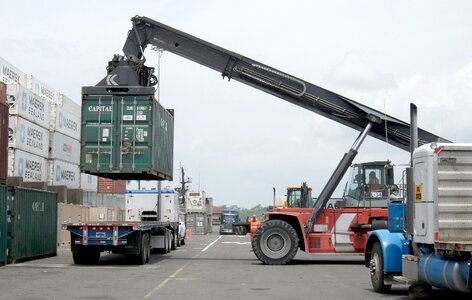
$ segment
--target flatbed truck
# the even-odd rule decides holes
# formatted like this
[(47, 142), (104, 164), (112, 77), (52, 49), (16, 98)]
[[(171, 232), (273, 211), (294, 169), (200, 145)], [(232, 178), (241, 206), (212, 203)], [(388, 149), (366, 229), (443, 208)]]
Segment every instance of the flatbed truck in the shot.
[(171, 251), (175, 235), (178, 232), (171, 222), (147, 221), (135, 222), (105, 222), (78, 223), (66, 225), (66, 229), (70, 231), (71, 235), (71, 249), (73, 256), (74, 264), (94, 264), (98, 263), (100, 257), (100, 253), (106, 251), (127, 255), (135, 264), (144, 264), (148, 262), (151, 253), (155, 252), (164, 254)]

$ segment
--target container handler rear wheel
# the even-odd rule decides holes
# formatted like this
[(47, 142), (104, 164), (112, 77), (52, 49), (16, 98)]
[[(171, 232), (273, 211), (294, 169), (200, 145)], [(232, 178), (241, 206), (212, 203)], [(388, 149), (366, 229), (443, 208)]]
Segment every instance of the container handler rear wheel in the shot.
[(296, 231), (291, 225), (284, 221), (280, 220), (270, 220), (265, 222), (256, 230), (252, 242), (252, 248), (257, 258), (265, 264), (272, 265), (283, 265), (289, 263), (297, 253), (299, 240)]
[(384, 262), (383, 253), (381, 248), (380, 243), (376, 242), (373, 247), (372, 250), (370, 264), (370, 270), (371, 282), (375, 292), (380, 293), (385, 293), (391, 290), (391, 285), (384, 285)]

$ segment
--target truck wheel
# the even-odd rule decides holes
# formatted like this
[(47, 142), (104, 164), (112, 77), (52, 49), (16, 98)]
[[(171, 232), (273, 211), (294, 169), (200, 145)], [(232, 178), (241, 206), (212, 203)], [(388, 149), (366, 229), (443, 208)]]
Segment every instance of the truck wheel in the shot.
[(284, 221), (280, 220), (269, 220), (262, 224), (255, 233), (252, 242), (252, 248), (257, 258), (265, 264), (272, 265), (283, 265), (289, 263), (297, 253), (299, 240), (296, 231), (291, 225)]
[(171, 251), (172, 245), (171, 247), (172, 242), (172, 238), (173, 238), (171, 233), (169, 232), (171, 231), (167, 231), (166, 234), (166, 244), (165, 253), (170, 253)]
[(372, 285), (376, 293), (385, 293), (391, 290), (391, 285), (384, 285), (384, 260), (382, 250), (380, 245), (377, 241), (374, 245), (372, 249), (370, 264), (370, 273)]
[(178, 236), (176, 235), (179, 235), (175, 232), (171, 234), (172, 238), (171, 245), (171, 250), (176, 250), (177, 246), (177, 242)]
[(233, 231), (234, 235), (240, 235), (240, 230), (239, 226), (233, 226)]
[(149, 260), (150, 252), (149, 239), (149, 235), (147, 234), (142, 234), (141, 239), (141, 244), (139, 254), (135, 255), (135, 263), (141, 265), (146, 264)]
[(177, 247), (180, 247), (181, 245), (181, 239), (179, 234), (177, 232)]
[(146, 248), (146, 263), (148, 263), (150, 259), (151, 251), (150, 239), (150, 235), (148, 234), (146, 234), (146, 244), (145, 242)]
[(245, 226), (241, 226), (241, 230), (240, 235), (244, 235), (243, 236), (247, 235), (247, 228)]

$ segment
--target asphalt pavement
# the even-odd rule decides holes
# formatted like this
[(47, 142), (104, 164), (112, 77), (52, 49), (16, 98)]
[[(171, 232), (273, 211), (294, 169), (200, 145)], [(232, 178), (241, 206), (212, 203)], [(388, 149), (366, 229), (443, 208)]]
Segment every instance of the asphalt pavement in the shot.
[[(99, 264), (92, 266), (82, 266), (74, 265), (69, 247), (59, 247), (57, 256), (11, 265), (0, 267), (0, 299), (189, 299), (195, 300), (204, 299), (377, 299), (409, 299), (406, 286), (394, 286), (391, 293), (384, 295), (377, 294), (372, 290), (368, 269), (364, 267), (362, 256), (351, 256), (309, 255), (299, 252), (292, 264), (284, 266), (267, 266), (262, 264), (251, 251), (249, 236), (242, 236), (209, 234), (202, 236), (195, 235), (188, 237), (187, 244), (170, 253), (162, 255), (152, 255), (149, 263), (145, 265), (133, 265), (123, 256), (115, 254), (102, 254)], [(453, 296), (457, 300), (465, 295), (451, 294), (435, 290), (435, 296), (442, 299)]]

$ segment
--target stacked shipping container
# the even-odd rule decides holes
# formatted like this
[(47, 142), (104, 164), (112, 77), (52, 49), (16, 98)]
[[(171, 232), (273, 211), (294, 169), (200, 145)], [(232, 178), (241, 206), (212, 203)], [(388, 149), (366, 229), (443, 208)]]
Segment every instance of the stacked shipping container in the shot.
[(10, 187), (6, 189), (6, 202), (7, 210), (0, 218), (6, 219), (7, 225), (7, 242), (8, 254), (7, 261), (14, 262), (39, 257), (50, 256), (56, 254), (57, 212), (57, 194), (51, 192), (28, 189), (17, 187)]
[[(0, 229), (0, 266), (8, 261), (13, 262), (43, 256), (56, 254), (56, 236), (60, 242), (63, 233), (59, 230), (61, 222), (82, 216), (87, 221), (92, 208), (81, 206), (81, 214), (70, 213), (70, 209), (64, 209), (64, 204), (57, 205), (58, 194), (18, 187), (9, 187), (5, 185), (7, 176), (21, 177), (17, 184), (38, 182), (56, 185), (67, 193), (79, 188), (95, 195), (93, 203), (97, 204), (98, 177), (86, 174), (80, 174), (80, 105), (56, 91), (35, 77), (27, 75), (0, 57)], [(118, 205), (112, 208), (93, 208), (92, 216), (96, 210), (105, 209), (106, 220), (115, 221), (124, 220), (124, 194), (122, 201), (115, 201), (112, 194), (106, 194), (107, 198), (102, 200), (102, 205), (109, 202)], [(125, 192), (126, 181), (106, 183), (112, 187), (103, 192), (111, 193)], [(81, 204), (86, 196), (79, 193)], [(98, 217), (105, 215), (98, 213)]]
[[(15, 176), (22, 177), (24, 182), (45, 182), (50, 185), (62, 185), (72, 189), (82, 188), (87, 191), (98, 191), (98, 180), (97, 176), (80, 174), (80, 131), (81, 127), (80, 118), (81, 109), (79, 104), (55, 90), (34, 76), (26, 74), (5, 60), (0, 57), (0, 65), (1, 71), (0, 82), (4, 82), (6, 86), (1, 85), (0, 88), (6, 88), (6, 97), (1, 96), (2, 90), (0, 90), (0, 111), (1, 123), (7, 122), (6, 114), (10, 114), (10, 119), (0, 134), (1, 145), (8, 145), (8, 149), (3, 147), (0, 150), (0, 157), (8, 157), (8, 160), (0, 159), (0, 182), (5, 181), (7, 176)], [(118, 183), (116, 188), (114, 183), (112, 188), (105, 192), (124, 192), (123, 183)], [(6, 105), (8, 113), (4, 111)]]
[[(51, 103), (51, 120), (49, 125), (49, 129), (51, 133), (49, 160), (49, 185), (64, 185), (70, 188), (80, 188), (80, 171), (79, 167), (80, 159), (80, 105), (61, 94), (56, 98), (60, 99), (55, 103)], [(67, 102), (67, 109), (61, 105)]]
[(99, 177), (98, 180), (98, 192), (101, 193), (122, 193), (120, 194), (126, 193), (126, 180), (114, 180), (106, 178)]
[(6, 85), (0, 82), (0, 184), (6, 181), (8, 166), (7, 168), (8, 147), (7, 149), (8, 133), (8, 106), (6, 100)]

